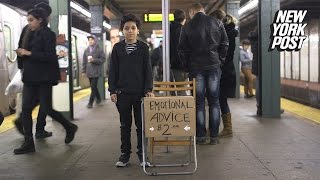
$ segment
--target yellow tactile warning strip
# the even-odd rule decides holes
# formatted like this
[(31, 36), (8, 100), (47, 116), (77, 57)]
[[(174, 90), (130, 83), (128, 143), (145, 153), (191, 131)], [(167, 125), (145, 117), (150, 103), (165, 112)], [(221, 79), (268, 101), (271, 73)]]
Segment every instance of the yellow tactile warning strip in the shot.
[[(15, 114), (11, 114), (13, 115), (6, 116), (1, 126), (0, 127), (0, 133), (1, 133), (10, 129), (14, 127), (14, 123), (12, 122), (16, 119), (16, 115)], [(86, 88), (86, 89), (81, 90), (74, 93), (73, 101), (75, 102), (89, 95), (91, 91), (90, 92), (90, 88)], [(36, 119), (38, 113), (39, 107), (38, 105), (33, 111), (32, 114), (32, 118), (35, 119)], [(105, 87), (108, 87), (108, 85), (106, 82)]]
[[(286, 111), (290, 112), (296, 115), (303, 117), (312, 121), (320, 124), (320, 110), (315, 108), (298, 103), (284, 98), (281, 98), (281, 108), (282, 108)], [(240, 90), (243, 94), (244, 93), (244, 89), (243, 86), (240, 86)], [(254, 92), (255, 94), (255, 91)]]

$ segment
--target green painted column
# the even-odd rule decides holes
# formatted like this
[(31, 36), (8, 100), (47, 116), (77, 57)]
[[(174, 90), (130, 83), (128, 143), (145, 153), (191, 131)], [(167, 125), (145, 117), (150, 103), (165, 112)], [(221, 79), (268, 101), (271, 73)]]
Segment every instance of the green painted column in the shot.
[[(239, 61), (239, 57), (240, 49), (239, 51), (240, 39), (239, 41), (240, 30), (238, 25), (236, 25), (236, 29), (237, 27), (239, 31), (239, 34), (237, 38), (236, 36), (236, 41), (234, 55), (233, 59), (235, 68), (236, 76), (236, 88), (235, 92), (236, 98), (240, 98), (240, 72)], [(235, 17), (238, 21), (239, 20), (239, 16), (238, 11), (240, 7), (240, 0), (228, 0), (226, 4), (226, 13), (231, 15)]]
[[(72, 60), (71, 53), (71, 46), (71, 25), (70, 4), (70, 0), (50, 0), (49, 3), (52, 9), (52, 12), (50, 16), (50, 26), (51, 30), (57, 34), (55, 35), (64, 34), (67, 42), (66, 42), (65, 46), (67, 46), (68, 52), (68, 61), (69, 67), (68, 65), (67, 72), (72, 72), (72, 66), (69, 65), (72, 63), (71, 58)], [(59, 111), (69, 120), (74, 118), (73, 107), (73, 85), (72, 80), (73, 78), (71, 73), (68, 73), (68, 77), (65, 82), (61, 82), (56, 86), (54, 87), (53, 92), (53, 107), (58, 111)]]
[(280, 117), (280, 54), (276, 49), (270, 52), (268, 51), (270, 40), (270, 35), (271, 33), (270, 26), (273, 22), (274, 17), (276, 12), (280, 9), (280, 0), (259, 0), (258, 20), (259, 38), (259, 75), (260, 105), (262, 112), (262, 117), (272, 118), (276, 118)]
[[(99, 46), (103, 49), (104, 47), (103, 41), (104, 43), (103, 35), (104, 31), (103, 22), (103, 4), (96, 4), (94, 5), (90, 5), (91, 21), (91, 34), (93, 34), (97, 37)], [(105, 99), (105, 69), (103, 65), (102, 68), (102, 72), (103, 72), (101, 77), (99, 77), (98, 82), (98, 90), (100, 94), (102, 99)]]

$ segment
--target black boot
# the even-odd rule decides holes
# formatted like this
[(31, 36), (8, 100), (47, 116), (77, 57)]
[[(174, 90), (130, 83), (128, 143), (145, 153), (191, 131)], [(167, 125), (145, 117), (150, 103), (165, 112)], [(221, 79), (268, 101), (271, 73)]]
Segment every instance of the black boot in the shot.
[(25, 141), (24, 142), (21, 146), (20, 148), (14, 149), (14, 154), (23, 154), (33, 152), (35, 152), (35, 148), (34, 144), (33, 137), (25, 137)]
[(36, 139), (43, 139), (49, 137), (53, 136), (52, 135), (52, 132), (49, 132), (45, 130), (37, 130), (35, 136)]
[(78, 126), (74, 124), (70, 123), (72, 124), (69, 126), (70, 127), (66, 129), (66, 134), (65, 143), (67, 144), (71, 142), (74, 138), (76, 132), (78, 128)]
[(20, 116), (19, 118), (17, 118), (14, 122), (16, 128), (20, 134), (24, 135), (24, 133), (22, 121), (21, 117)]

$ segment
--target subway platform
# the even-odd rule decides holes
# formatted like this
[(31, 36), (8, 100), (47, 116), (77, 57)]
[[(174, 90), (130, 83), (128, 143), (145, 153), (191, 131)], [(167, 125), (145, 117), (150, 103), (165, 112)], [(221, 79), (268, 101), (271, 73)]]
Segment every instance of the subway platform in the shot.
[[(104, 106), (91, 109), (86, 108), (88, 96), (79, 100), (74, 104), (75, 110), (75, 123), (80, 127), (73, 142), (68, 145), (64, 144), (65, 132), (61, 125), (47, 117), (46, 129), (53, 132), (53, 136), (44, 140), (35, 140), (36, 152), (25, 155), (14, 155), (12, 150), (21, 144), (23, 137), (13, 128), (0, 133), (0, 180), (7, 180), (15, 179), (36, 180), (123, 180), (132, 179), (147, 180), (151, 179), (172, 180), (235, 180), (289, 180), (293, 179), (310, 180), (320, 179), (320, 125), (291, 113), (286, 110), (280, 119), (267, 119), (256, 117), (255, 99), (233, 99), (229, 101), (232, 109), (234, 137), (221, 139), (219, 145), (197, 145), (198, 169), (193, 175), (147, 176), (139, 165), (137, 156), (132, 152), (129, 166), (124, 168), (115, 168), (115, 163), (118, 159), (120, 152), (120, 139), (119, 116), (114, 104), (108, 99), (104, 102)], [(136, 140), (135, 129), (133, 124), (132, 137), (132, 151), (136, 151)]]

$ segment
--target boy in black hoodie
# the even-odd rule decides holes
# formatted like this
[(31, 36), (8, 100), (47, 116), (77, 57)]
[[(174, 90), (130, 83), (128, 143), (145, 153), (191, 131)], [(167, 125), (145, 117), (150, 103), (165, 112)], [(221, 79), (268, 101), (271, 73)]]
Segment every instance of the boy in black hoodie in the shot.
[(115, 165), (118, 167), (126, 167), (129, 161), (131, 152), (131, 140), (132, 110), (133, 108), (137, 132), (137, 154), (140, 161), (140, 165), (142, 165), (142, 131), (141, 98), (145, 96), (149, 97), (153, 96), (152, 91), (152, 77), (151, 64), (149, 58), (148, 45), (136, 39), (139, 32), (140, 22), (137, 17), (131, 14), (123, 16), (120, 27), (126, 39), (114, 45), (111, 56), (109, 75), (109, 91), (111, 96), (111, 100), (116, 103), (117, 108), (120, 114), (121, 142), (121, 155)]

